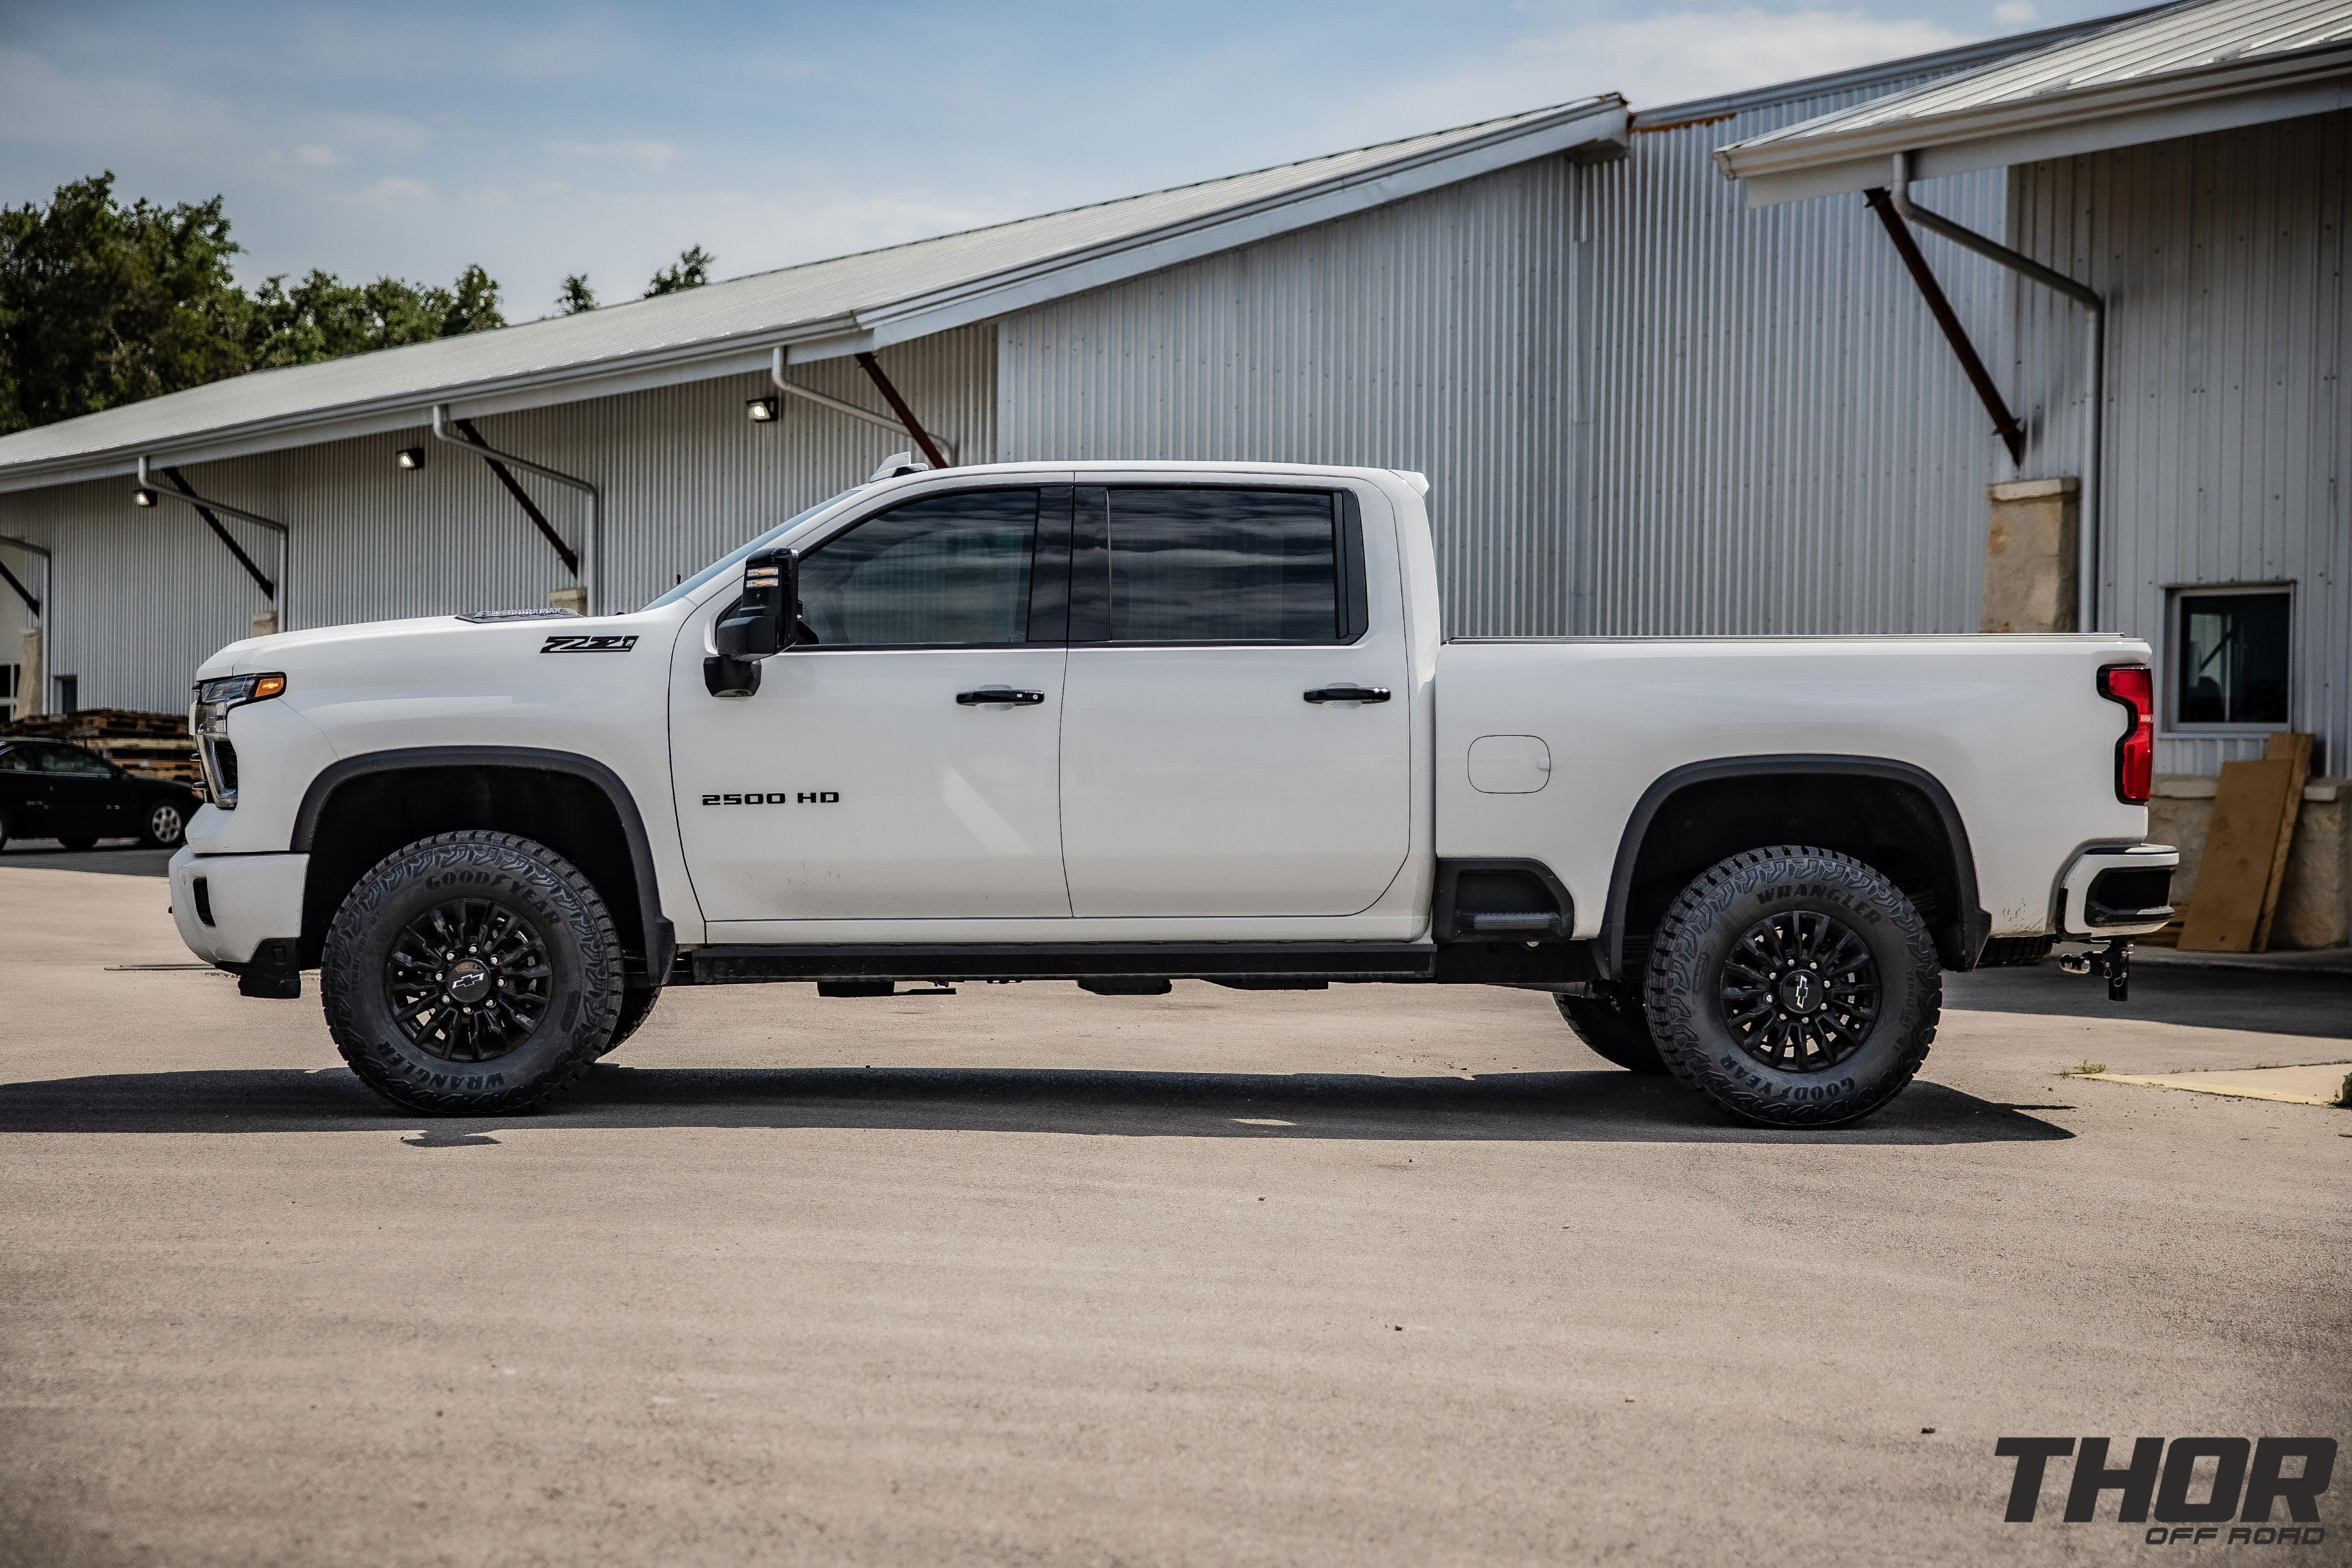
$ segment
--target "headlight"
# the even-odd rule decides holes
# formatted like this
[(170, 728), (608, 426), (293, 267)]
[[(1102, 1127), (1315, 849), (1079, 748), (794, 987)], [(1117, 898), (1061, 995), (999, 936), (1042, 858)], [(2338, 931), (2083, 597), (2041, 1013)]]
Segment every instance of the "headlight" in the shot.
[(281, 673), (222, 677), (202, 682), (197, 685), (191, 720), (210, 801), (222, 810), (235, 810), (237, 802), (238, 766), (236, 753), (227, 736), (227, 715), (237, 706), (278, 696), (286, 690), (287, 679)]
[(268, 699), (281, 695), (286, 687), (286, 677), (281, 674), (239, 675), (217, 678), (201, 683), (197, 689), (197, 701), (200, 706), (225, 715), (227, 710), (247, 702)]

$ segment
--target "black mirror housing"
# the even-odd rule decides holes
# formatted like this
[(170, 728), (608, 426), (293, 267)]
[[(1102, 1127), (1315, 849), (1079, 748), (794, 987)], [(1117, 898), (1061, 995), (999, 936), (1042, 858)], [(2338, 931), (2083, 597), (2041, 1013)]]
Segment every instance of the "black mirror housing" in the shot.
[(796, 621), (796, 563), (790, 550), (771, 550), (751, 556), (745, 561), (743, 590), (740, 600), (725, 612), (713, 632), (718, 655), (731, 660), (759, 660), (773, 655), (788, 643)]

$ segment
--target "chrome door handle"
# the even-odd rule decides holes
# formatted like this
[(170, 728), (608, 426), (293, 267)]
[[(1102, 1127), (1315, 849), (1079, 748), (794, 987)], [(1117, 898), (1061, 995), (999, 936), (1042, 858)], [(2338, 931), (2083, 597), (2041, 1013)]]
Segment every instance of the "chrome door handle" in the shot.
[(1042, 692), (1004, 688), (993, 688), (967, 691), (957, 694), (955, 700), (958, 705), (967, 706), (1026, 706), (1043, 705), (1046, 695)]
[(1304, 700), (1311, 704), (1321, 704), (1334, 702), (1382, 703), (1391, 700), (1391, 693), (1388, 687), (1365, 687), (1349, 685), (1312, 689), (1304, 693)]

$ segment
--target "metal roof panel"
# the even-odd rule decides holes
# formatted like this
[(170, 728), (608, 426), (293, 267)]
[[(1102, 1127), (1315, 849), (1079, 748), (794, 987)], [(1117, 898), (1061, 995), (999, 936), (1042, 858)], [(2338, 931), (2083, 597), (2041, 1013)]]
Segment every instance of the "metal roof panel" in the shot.
[[(2092, 129), (2095, 122), (2133, 116), (2136, 140), (2161, 138), (2164, 110), (2205, 105), (2203, 117), (2180, 131), (2211, 128), (2217, 100), (2269, 94), (2278, 117), (2331, 104), (2310, 96), (2312, 88), (2352, 79), (2352, 4), (2346, 0), (2190, 0), (2184, 4), (2124, 17), (2084, 37), (2056, 42), (1987, 66), (1727, 146), (1716, 157), (1732, 178), (1783, 182), (1791, 195), (1855, 188), (1853, 179), (1873, 179), (1869, 162), (1900, 150), (1923, 152), (1922, 174), (1955, 172), (1992, 159), (2050, 156), (2069, 143), (2064, 130), (2076, 127), (2084, 151), (2111, 142)], [(1977, 158), (1952, 150), (1938, 162), (1934, 152), (1984, 142)], [(1822, 171), (1826, 180), (1803, 181), (1806, 171)], [(1853, 164), (1863, 172), (1830, 169)]]
[(682, 293), (307, 365), (259, 371), (0, 437), (0, 489), (125, 470), (132, 454), (214, 450), (224, 441), (280, 446), (418, 422), (428, 402), (490, 397), (505, 408), (597, 394), (621, 384), (644, 385), (740, 370), (777, 342), (803, 345), (811, 358), (865, 345), (878, 322), (896, 322), (899, 339), (954, 323), (925, 320), (961, 299), (1018, 284), (1024, 300), (1053, 296), (1061, 272), (1078, 288), (1095, 286), (1086, 264), (1248, 217), (1229, 240), (1213, 231), (1203, 244), (1239, 244), (1285, 226), (1286, 208), (1311, 223), (1334, 193), (1355, 193), (1365, 203), (1394, 199), (1381, 185), (1405, 171), (1443, 182), (1454, 160), (1469, 164), (1462, 177), (1515, 156), (1542, 156), (1563, 131), (1622, 141), (1622, 100), (1612, 94), (1244, 173), (706, 285)]

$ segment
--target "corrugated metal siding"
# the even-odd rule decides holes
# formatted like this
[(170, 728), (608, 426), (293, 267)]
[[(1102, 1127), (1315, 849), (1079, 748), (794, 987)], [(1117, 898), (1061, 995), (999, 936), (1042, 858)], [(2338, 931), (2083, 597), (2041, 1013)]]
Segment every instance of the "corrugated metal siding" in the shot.
[[(598, 483), (604, 492), (604, 602), (619, 609), (641, 603), (766, 527), (866, 477), (907, 439), (790, 397), (778, 423), (762, 426), (745, 418), (744, 401), (772, 391), (762, 375), (697, 382), (479, 421), (488, 442)], [(437, 443), (424, 425), (408, 432), (193, 467), (184, 473), (197, 491), (287, 522), (293, 528), (290, 616), (295, 627), (537, 604), (571, 577), (481, 461)], [(58, 611), (51, 673), (79, 674), (81, 704), (173, 710), (184, 706), (191, 672), (218, 646), (249, 633), (249, 616), (268, 602), (191, 510), (173, 503), (137, 509), (127, 483), (109, 482), (0, 496), (0, 528), (58, 550)], [(882, 365), (919, 413), (968, 455), (992, 449), (993, 331), (971, 328), (885, 351)], [(787, 373), (803, 384), (878, 409), (882, 400), (852, 361), (795, 367)], [(577, 545), (585, 503), (575, 492), (526, 475), (520, 478), (558, 531)], [(267, 572), (276, 570), (271, 536), (228, 520)], [(396, 450), (425, 446), (427, 466), (412, 474), (394, 467)]]
[[(1653, 132), (1639, 120), (1627, 159), (1586, 171), (1591, 280), (1587, 498), (1576, 630), (1601, 633), (1684, 634), (1974, 631), (1987, 517), (1981, 488), (2006, 462), (1984, 413), (1877, 220), (1856, 197), (1750, 212), (1710, 161), (1711, 148), (1904, 85), (1899, 79)], [(1929, 235), (1921, 244), (1979, 349), (1995, 362), (2000, 295), (1991, 269)], [(1919, 199), (1975, 227), (1999, 233), (2002, 176), (1996, 171), (1920, 185)]]
[[(1808, 118), (1920, 78), (1891, 78), (1635, 137), (1627, 159), (1585, 169), (1556, 158), (1007, 319), (999, 345), (1001, 454), (1008, 459), (1057, 456), (1327, 461), (1418, 469), (1429, 475), (1449, 629), (1459, 634), (1972, 631), (1980, 588), (1985, 482), (2002, 476), (1990, 424), (1876, 221), (1855, 201), (1749, 214), (1708, 154), (1733, 137)], [(1998, 279), (1932, 238), (1927, 247), (1973, 334), (2000, 331)], [(1961, 221), (1999, 230), (2002, 183), (1999, 172), (1921, 187)]]
[(1450, 625), (1502, 634), (1558, 631), (1568, 622), (1565, 545), (1574, 500), (1566, 454), (1576, 335), (1567, 232), (1572, 166), (1551, 157), (1292, 235), (1195, 262), (1006, 319), (998, 345), (1000, 455), (1003, 460), (1110, 458), (1323, 462), (1419, 470), (1428, 475)]
[[(2289, 581), (2295, 585), (2294, 724), (2321, 737), (2326, 768), (2352, 768), (2352, 431), (2344, 380), (2352, 354), (2352, 316), (2346, 311), (2347, 220), (2352, 203), (2352, 113), (2336, 113), (2025, 166), (2014, 172), (2011, 224), (2021, 249), (2095, 286), (2109, 300), (2101, 620), (2152, 643), (2166, 665), (2168, 591), (2181, 586)], [(2035, 455), (2053, 473), (2074, 473), (2081, 420), (2081, 313), (2028, 285), (2014, 289), (2018, 385), (2041, 391)], [(2212, 774), (2227, 758), (2261, 756), (2264, 739), (2162, 737), (2158, 769)]]

